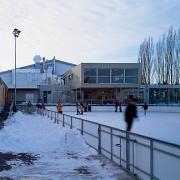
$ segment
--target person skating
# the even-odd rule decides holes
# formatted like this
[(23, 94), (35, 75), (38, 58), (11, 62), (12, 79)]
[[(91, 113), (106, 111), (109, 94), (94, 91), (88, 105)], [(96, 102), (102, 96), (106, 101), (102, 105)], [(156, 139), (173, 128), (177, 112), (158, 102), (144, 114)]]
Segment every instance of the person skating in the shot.
[(117, 112), (118, 106), (119, 104), (117, 100), (115, 103), (115, 112)]
[(136, 99), (130, 99), (128, 106), (126, 107), (125, 114), (125, 121), (127, 126), (126, 129), (128, 131), (130, 131), (132, 127), (133, 119), (136, 118), (137, 118), (137, 114), (136, 103)]
[(58, 101), (56, 108), (57, 106), (57, 112), (62, 114), (62, 104), (59, 102)]
[(144, 111), (144, 115), (146, 115), (146, 110), (147, 112), (148, 106), (146, 102), (145, 103), (143, 106)]

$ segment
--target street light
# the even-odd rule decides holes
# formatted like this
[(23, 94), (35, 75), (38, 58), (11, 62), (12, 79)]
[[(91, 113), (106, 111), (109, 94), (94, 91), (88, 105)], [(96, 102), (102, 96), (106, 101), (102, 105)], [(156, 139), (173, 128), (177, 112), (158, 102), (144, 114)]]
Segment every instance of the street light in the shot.
[(19, 35), (21, 31), (16, 28), (13, 30), (13, 32), (15, 39), (15, 82), (14, 95), (14, 105), (16, 108), (16, 39)]

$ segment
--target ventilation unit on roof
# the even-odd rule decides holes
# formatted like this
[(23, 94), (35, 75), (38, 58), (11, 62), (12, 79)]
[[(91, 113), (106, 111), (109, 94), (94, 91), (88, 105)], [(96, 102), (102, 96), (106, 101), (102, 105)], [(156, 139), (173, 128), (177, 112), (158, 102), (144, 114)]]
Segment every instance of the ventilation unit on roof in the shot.
[(40, 55), (35, 55), (33, 59), (33, 60), (35, 63), (35, 69), (40, 69), (41, 67), (40, 63), (42, 58), (41, 57)]

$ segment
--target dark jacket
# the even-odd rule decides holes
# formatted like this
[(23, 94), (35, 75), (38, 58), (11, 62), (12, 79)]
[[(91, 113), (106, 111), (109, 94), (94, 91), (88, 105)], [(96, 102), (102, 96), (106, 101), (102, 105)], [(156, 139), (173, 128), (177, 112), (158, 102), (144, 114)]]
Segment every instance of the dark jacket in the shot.
[(143, 105), (144, 110), (147, 110), (148, 109), (148, 105), (146, 104)]
[(136, 105), (132, 104), (130, 104), (126, 107), (125, 116), (125, 121), (128, 122), (132, 121), (134, 120), (132, 119), (137, 117), (137, 112)]

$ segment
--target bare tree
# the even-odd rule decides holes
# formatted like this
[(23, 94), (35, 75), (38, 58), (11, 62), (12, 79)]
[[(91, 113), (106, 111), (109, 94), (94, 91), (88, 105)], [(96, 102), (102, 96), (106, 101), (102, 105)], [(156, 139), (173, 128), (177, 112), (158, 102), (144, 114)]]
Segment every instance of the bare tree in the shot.
[(174, 82), (175, 84), (179, 84), (180, 80), (180, 26), (179, 28), (176, 33), (176, 30), (175, 33), (175, 56), (174, 60), (175, 58), (174, 63)]
[[(155, 54), (154, 51), (154, 46), (153, 39), (149, 37), (148, 41), (146, 39), (141, 43), (139, 52), (138, 61), (141, 65), (141, 69), (142, 81), (143, 84), (149, 84), (155, 81), (155, 83), (162, 84), (179, 84), (180, 82), (180, 26), (177, 31), (175, 31), (172, 25), (169, 29), (168, 34), (163, 34), (156, 44), (155, 49)], [(155, 77), (153, 79), (153, 75), (154, 73)]]
[(164, 80), (164, 65), (163, 50), (163, 42), (160, 38), (159, 40), (156, 44), (156, 51), (155, 64), (154, 69), (155, 75), (155, 79), (158, 84), (163, 84)]
[(145, 39), (141, 45), (140, 46), (139, 54), (138, 58), (138, 62), (141, 63), (141, 67), (142, 81), (143, 84), (150, 84), (152, 79), (151, 80), (152, 74), (153, 58), (154, 47), (153, 42), (153, 40), (150, 36), (148, 40)]
[(171, 26), (168, 33), (167, 38), (167, 53), (166, 51), (167, 55), (166, 54), (167, 62), (167, 70), (166, 70), (168, 75), (167, 79), (169, 84), (173, 84), (174, 83), (173, 80), (174, 79), (173, 76), (174, 59), (174, 46), (175, 48), (174, 43), (175, 42), (174, 35), (173, 26)]

